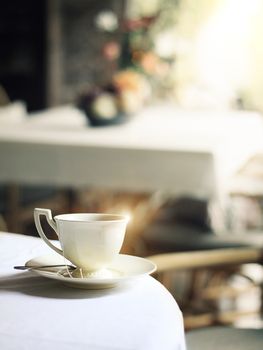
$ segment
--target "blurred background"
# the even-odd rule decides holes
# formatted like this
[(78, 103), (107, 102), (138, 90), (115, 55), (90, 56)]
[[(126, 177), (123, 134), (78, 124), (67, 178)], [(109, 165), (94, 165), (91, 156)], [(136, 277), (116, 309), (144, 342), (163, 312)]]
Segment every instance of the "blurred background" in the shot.
[[(195, 113), (241, 111), (253, 112), (260, 120), (263, 109), (263, 42), (263, 2), (259, 0), (110, 0), (103, 1), (86, 0), (11, 0), (1, 2), (0, 25), (0, 121), (36, 113), (60, 106), (71, 105), (82, 111), (88, 118), (91, 126), (106, 126), (142, 112), (146, 108), (160, 104), (172, 104), (174, 108)], [(261, 154), (256, 154), (254, 158), (249, 159), (235, 181), (241, 180), (242, 187), (235, 188), (234, 194), (224, 207), (213, 205), (204, 198), (193, 198), (186, 195), (179, 198), (158, 193), (113, 191), (103, 188), (75, 190), (69, 187), (59, 189), (54, 186), (32, 186), (20, 184), (0, 184), (0, 209), (4, 230), (36, 236), (32, 213), (33, 208), (37, 206), (52, 208), (54, 214), (64, 212), (97, 211), (125, 212), (131, 216), (126, 252), (145, 256), (153, 253), (229, 247), (247, 245), (253, 236), (237, 237), (237, 231), (262, 231), (263, 158)], [(216, 235), (215, 226), (227, 231), (228, 235)], [(176, 296), (183, 291), (171, 289)], [(56, 238), (53, 232), (49, 232), (49, 238)], [(179, 276), (185, 283), (185, 276)], [(262, 245), (262, 236), (258, 240)], [(239, 289), (239, 280), (235, 280)]]
[(147, 0), (142, 2), (134, 0), (78, 1), (57, 0), (53, 1), (23, 1), (23, 7), (18, 0), (2, 4), (1, 16), (0, 81), (11, 100), (24, 100), (29, 111), (37, 110), (53, 105), (75, 101), (79, 93), (95, 84), (99, 86), (109, 84), (117, 72), (132, 68), (148, 79), (156, 97), (168, 96), (184, 107), (211, 107), (218, 108), (238, 106), (250, 109), (262, 110), (262, 50), (261, 39), (263, 30), (262, 19), (262, 2), (255, 0), (250, 1), (224, 0), (201, 1), (181, 0)]

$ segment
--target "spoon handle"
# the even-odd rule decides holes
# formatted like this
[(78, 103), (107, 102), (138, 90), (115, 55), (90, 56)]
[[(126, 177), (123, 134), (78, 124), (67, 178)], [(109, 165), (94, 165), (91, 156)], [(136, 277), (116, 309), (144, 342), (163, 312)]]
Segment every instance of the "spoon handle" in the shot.
[(67, 267), (71, 269), (75, 268), (74, 267), (70, 265), (61, 264), (59, 265), (51, 265), (35, 266), (24, 266), (26, 265), (18, 266), (14, 266), (14, 269), (21, 270), (38, 269), (44, 268), (61, 267)]

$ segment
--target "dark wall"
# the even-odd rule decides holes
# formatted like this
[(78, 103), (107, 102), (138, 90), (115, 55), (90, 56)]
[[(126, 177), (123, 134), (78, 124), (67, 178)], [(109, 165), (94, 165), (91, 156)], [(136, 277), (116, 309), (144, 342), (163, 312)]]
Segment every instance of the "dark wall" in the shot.
[[(94, 24), (94, 18), (102, 10), (113, 10), (118, 17), (122, 11), (125, 0), (109, 0), (103, 1), (90, 0), (0, 0), (0, 83), (6, 90), (11, 100), (25, 100), (29, 111), (37, 110), (47, 107), (51, 100), (50, 93), (56, 95), (55, 104), (73, 102), (81, 89), (91, 86), (95, 83), (105, 81), (111, 73), (111, 68), (102, 56), (103, 43), (113, 38), (112, 34), (104, 33), (98, 30)], [(50, 25), (50, 18), (55, 18), (55, 28)], [(50, 65), (56, 66), (56, 69), (50, 69)]]
[(6, 90), (11, 100), (21, 99), (26, 101), (29, 110), (34, 110), (43, 108), (46, 102), (45, 89), (46, 84), (45, 77), (45, 31), (46, 33), (45, 23), (46, 7), (45, 0), (9, 0), (7, 1), (0, 1), (1, 6), (0, 15), (0, 83)]

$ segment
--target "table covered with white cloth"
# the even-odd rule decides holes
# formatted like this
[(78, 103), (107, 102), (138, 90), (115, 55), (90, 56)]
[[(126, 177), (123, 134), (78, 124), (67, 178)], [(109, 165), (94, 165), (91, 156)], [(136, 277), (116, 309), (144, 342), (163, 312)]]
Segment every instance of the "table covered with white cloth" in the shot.
[(4, 118), (0, 114), (0, 184), (15, 183), (19, 184), (82, 187), (108, 188), (115, 190), (151, 192), (158, 191), (178, 196), (184, 194), (201, 196), (208, 199), (225, 191), (232, 176), (248, 158), (260, 149), (262, 150), (263, 121), (260, 113), (245, 111), (183, 111), (167, 103), (150, 106), (136, 115), (127, 124), (96, 128), (89, 126), (84, 114), (72, 106), (62, 106), (26, 116), (16, 121), (11, 118)]
[(39, 238), (0, 232), (0, 350), (7, 350), (45, 350), (74, 350), (84, 349), (95, 350), (121, 350), (144, 349), (185, 350), (185, 344), (182, 314), (175, 300), (163, 286), (152, 277), (147, 275), (126, 281), (112, 288), (98, 290), (78, 289), (63, 285), (58, 281), (49, 279), (35, 274), (29, 271), (20, 271), (12, 269), (14, 265), (22, 265), (30, 259), (42, 254), (50, 253), (50, 248)]

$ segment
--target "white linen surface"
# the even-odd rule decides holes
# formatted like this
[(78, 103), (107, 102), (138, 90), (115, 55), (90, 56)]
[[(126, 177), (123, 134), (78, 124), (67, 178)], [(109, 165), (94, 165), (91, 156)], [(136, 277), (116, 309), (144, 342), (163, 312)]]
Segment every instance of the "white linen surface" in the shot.
[(25, 102), (21, 101), (15, 101), (5, 106), (1, 106), (0, 109), (0, 124), (5, 123), (12, 123), (10, 124), (24, 122), (27, 117), (27, 111)]
[(263, 120), (260, 113), (245, 111), (191, 111), (179, 110), (168, 103), (157, 105), (151, 105), (134, 116), (129, 123), (102, 128), (88, 127), (85, 115), (72, 105), (61, 106), (28, 115), (22, 123), (0, 123), (0, 160), (1, 166), (0, 183), (15, 183), (33, 185), (46, 184), (59, 186), (104, 188), (124, 191), (149, 192), (160, 191), (174, 196), (187, 195), (209, 199), (219, 195), (222, 199), (228, 191), (230, 179), (250, 157), (262, 151), (263, 147)]
[(132, 349), (155, 350), (159, 349), (170, 350), (185, 350), (185, 344), (182, 315), (175, 301), (166, 289), (152, 277), (147, 276), (130, 281), (111, 289), (99, 290), (84, 290), (67, 287), (56, 281), (40, 277), (28, 272), (14, 270), (12, 266), (24, 264), (28, 260), (39, 255), (49, 253), (50, 249), (38, 238), (0, 232), (0, 350), (42, 350), (46, 349), (53, 350), (103, 349), (118, 350)]

